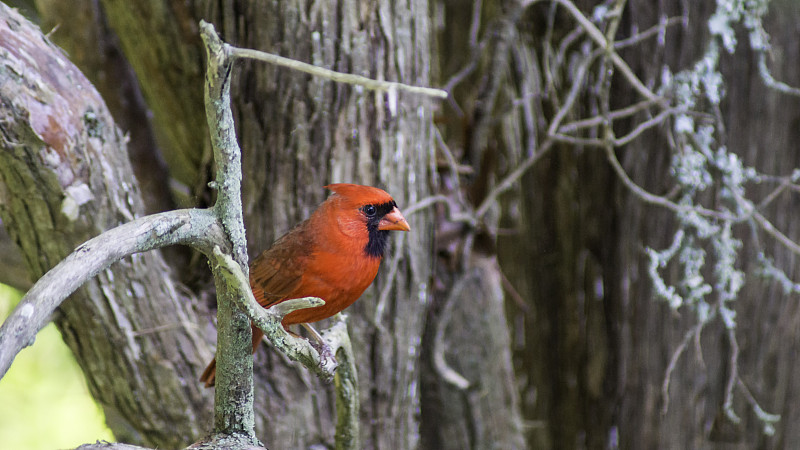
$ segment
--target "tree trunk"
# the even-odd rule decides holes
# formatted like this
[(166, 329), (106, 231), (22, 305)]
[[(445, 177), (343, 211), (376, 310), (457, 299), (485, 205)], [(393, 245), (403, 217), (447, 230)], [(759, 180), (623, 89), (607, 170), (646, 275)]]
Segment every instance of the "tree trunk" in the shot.
[[(430, 194), (431, 118), (426, 98), (399, 94), (396, 106), (386, 94), (377, 94), (259, 63), (245, 63), (234, 85), (234, 114), (237, 119), (246, 172), (243, 180), (245, 217), (251, 254), (256, 254), (295, 223), (305, 218), (326, 195), (321, 186), (330, 182), (353, 182), (384, 187), (403, 208)], [(361, 443), (366, 448), (414, 448), (418, 437), (416, 410), (419, 342), (425, 306), (428, 302), (427, 281), (430, 277), (430, 214), (423, 212), (409, 217), (413, 233), (396, 237), (374, 286), (347, 312), (359, 376), (361, 412)], [(391, 6), (388, 2), (327, 4), (323, 2), (310, 7), (260, 4), (241, 11), (215, 11), (211, 13), (223, 36), (236, 45), (264, 50), (336, 70), (417, 85), (429, 84), (428, 22), (425, 2)], [(266, 446), (306, 447), (318, 443), (333, 445), (333, 389), (266, 347), (256, 354), (258, 420), (256, 427)]]
[[(0, 4), (1, 85), (0, 100), (3, 127), (0, 172), (0, 214), (10, 237), (18, 244), (30, 273), (37, 279), (86, 239), (143, 213), (141, 197), (126, 152), (124, 136), (116, 126), (98, 93), (76, 68), (26, 20), (8, 8)], [(180, 288), (168, 277), (170, 271), (157, 251), (132, 257), (112, 267), (83, 287), (61, 306), (54, 320), (87, 377), (90, 392), (103, 407), (111, 427), (119, 439), (165, 447), (183, 446), (201, 434), (211, 416), (211, 397), (196, 384), (182, 383), (183, 379), (193, 379), (211, 353), (198, 327), (199, 317)]]
[[(466, 220), (486, 197), (493, 184), (498, 154), (496, 128), (508, 66), (509, 48), (515, 35), (514, 29), (523, 7), (517, 2), (487, 5), (485, 11), (464, 8), (463, 2), (444, 2), (438, 4), (436, 21), (442, 24), (437, 41), (439, 81), (434, 84), (445, 86), (449, 77), (472, 65), (481, 76), (450, 88), (450, 105), (460, 104), (462, 109), (444, 108), (438, 119), (446, 144), (438, 147), (439, 193), (447, 197), (447, 205), (437, 205), (436, 268), (433, 290), (435, 299), (428, 312), (423, 340), (422, 400), (421, 413), (423, 448), (444, 449), (525, 448), (520, 402), (512, 362), (509, 330), (505, 312), (504, 277), (497, 261), (496, 232), (501, 209), (493, 203), (487, 214), (473, 222)], [(482, 29), (486, 47), (484, 52), (478, 51), (476, 39), (469, 31)], [(451, 157), (459, 162), (471, 176), (464, 177), (460, 168), (448, 162)]]

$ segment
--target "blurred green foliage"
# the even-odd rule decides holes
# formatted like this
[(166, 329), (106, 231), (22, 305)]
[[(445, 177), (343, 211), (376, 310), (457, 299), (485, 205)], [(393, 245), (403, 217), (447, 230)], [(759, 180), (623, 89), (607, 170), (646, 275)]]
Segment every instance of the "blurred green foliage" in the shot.
[[(71, 353), (62, 340), (60, 334), (54, 325), (50, 324), (39, 333), (33, 346), (22, 350), (7, 373), (0, 381), (0, 447), (11, 449), (39, 449), (74, 448), (82, 444), (103, 440), (114, 441), (114, 437), (105, 425), (103, 413), (90, 396), (82, 373)], [(0, 318), (5, 319), (22, 296), (19, 292), (0, 283)]]

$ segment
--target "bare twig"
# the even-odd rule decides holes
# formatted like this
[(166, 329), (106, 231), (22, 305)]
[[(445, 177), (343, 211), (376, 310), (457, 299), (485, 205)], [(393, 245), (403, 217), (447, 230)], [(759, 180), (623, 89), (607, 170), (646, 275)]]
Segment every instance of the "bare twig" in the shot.
[[(480, 28), (482, 4), (482, 0), (477, 0), (473, 2), (473, 12), (469, 35), (469, 43), (471, 54), (469, 61), (465, 66), (448, 79), (443, 88), (447, 93), (452, 93), (453, 89), (477, 68), (482, 50), (486, 44), (478, 41), (478, 33)], [(446, 98), (460, 118), (464, 116), (463, 110), (451, 94)]]
[[(601, 48), (605, 49), (609, 47), (606, 38), (600, 30), (569, 0), (552, 0), (567, 10), (573, 17), (586, 31), (591, 39)], [(609, 56), (613, 64), (637, 92), (647, 99), (660, 102), (665, 101), (645, 86), (633, 72), (624, 60), (616, 53), (612, 51), (610, 51)]]
[(532, 166), (548, 152), (554, 143), (554, 139), (548, 139), (539, 148), (537, 152), (529, 156), (514, 170), (509, 174), (489, 192), (479, 207), (475, 210), (475, 217), (481, 218), (489, 209), (499, 196), (511, 188), (517, 180), (523, 176)]
[(619, 138), (615, 138), (612, 144), (616, 147), (620, 147), (626, 145), (647, 130), (662, 123), (670, 116), (675, 113), (675, 110), (669, 109), (665, 109), (656, 116), (638, 124), (631, 132), (626, 135)]
[[(575, 121), (561, 126), (558, 130), (559, 133), (566, 133), (578, 130), (584, 128), (588, 128), (601, 125), (604, 118), (600, 114), (589, 118)], [(609, 112), (608, 118), (614, 120), (630, 116), (648, 108), (656, 103), (651, 100), (645, 100), (630, 106)]]
[(781, 416), (777, 414), (772, 414), (765, 411), (760, 405), (743, 381), (740, 376), (737, 381), (737, 385), (743, 394), (753, 410), (760, 420), (765, 421), (769, 425), (780, 420)]
[(763, 80), (765, 85), (782, 93), (794, 96), (800, 96), (800, 88), (794, 87), (775, 79), (767, 66), (766, 59), (766, 52), (760, 51), (758, 57), (758, 65), (759, 73)]
[(766, 233), (774, 238), (788, 249), (794, 253), (800, 256), (800, 246), (777, 229), (772, 225), (773, 224), (757, 211), (752, 211), (751, 216), (755, 221)]
[(586, 58), (579, 67), (572, 86), (565, 102), (559, 109), (551, 122), (547, 132), (548, 138), (542, 143), (537, 151), (529, 156), (514, 170), (510, 173), (488, 193), (476, 210), (474, 215), (476, 219), (483, 217), (495, 202), (498, 196), (510, 189), (518, 179), (542, 157), (551, 148), (555, 141), (552, 137), (555, 135), (559, 125), (573, 105), (577, 98), (581, 88), (589, 66), (597, 54), (595, 54)]
[(470, 47), (474, 49), (478, 47), (479, 44), (478, 39), (478, 35), (480, 27), (481, 19), (482, 4), (482, 0), (475, 0), (473, 3), (473, 10), (471, 22), (470, 27), (469, 39), (469, 43)]
[(735, 329), (731, 328), (727, 328), (729, 345), (731, 346), (731, 354), (729, 360), (729, 369), (730, 371), (726, 385), (724, 399), (723, 409), (727, 417), (734, 423), (740, 424), (741, 420), (735, 412), (733, 408), (733, 391), (739, 378), (738, 371), (738, 366), (739, 346), (735, 334)]
[[(613, 147), (607, 146), (605, 149), (607, 155), (607, 159), (616, 173), (618, 177), (627, 188), (644, 202), (663, 207), (679, 213), (696, 213), (700, 215), (735, 222), (739, 222), (744, 218), (726, 213), (697, 206), (693, 206), (681, 205), (673, 202), (664, 197), (653, 194), (645, 190), (630, 179), (616, 157)], [(800, 251), (800, 246), (797, 250)]]
[(411, 205), (405, 208), (404, 209), (404, 213), (408, 216), (412, 215), (437, 203), (448, 203), (453, 200), (444, 195), (431, 195), (433, 196), (426, 197)]
[(444, 337), (446, 329), (452, 317), (452, 310), (458, 302), (456, 300), (465, 287), (471, 276), (470, 274), (465, 274), (457, 279), (445, 301), (440, 317), (436, 324), (436, 329), (433, 346), (433, 359), (434, 367), (439, 375), (446, 381), (457, 389), (462, 391), (470, 388), (470, 382), (460, 374), (447, 364), (444, 354), (446, 349)]
[(385, 91), (403, 91), (439, 98), (447, 98), (448, 94), (445, 90), (423, 87), (413, 86), (398, 82), (380, 81), (357, 75), (338, 72), (303, 62), (257, 50), (238, 48), (225, 44), (232, 57), (258, 60), (300, 71), (318, 77), (338, 82), (361, 86), (370, 90)]
[(578, 146), (595, 147), (603, 147), (607, 144), (603, 139), (599, 138), (585, 138), (572, 136), (561, 134), (556, 134), (551, 137), (554, 141), (564, 143), (570, 144)]
[(436, 128), (434, 128), (434, 136), (439, 149), (443, 152), (451, 174), (454, 187), (452, 189), (458, 201), (464, 203), (464, 196), (461, 187), (460, 177), (461, 171), (454, 155), (442, 136), (440, 131)]
[(707, 322), (700, 322), (686, 333), (678, 346), (673, 353), (667, 367), (662, 384), (662, 399), (663, 403), (662, 408), (662, 414), (666, 414), (669, 408), (670, 399), (669, 398), (669, 388), (672, 376), (672, 374), (677, 366), (678, 361), (690, 343), (694, 340), (698, 339), (704, 327)]
[(757, 205), (757, 209), (763, 209), (773, 202), (776, 199), (784, 192), (792, 186), (791, 180), (788, 178), (783, 179), (779, 185), (771, 192)]
[(616, 41), (614, 44), (614, 49), (619, 49), (634, 45), (654, 35), (663, 36), (667, 28), (673, 25), (683, 23), (683, 17), (674, 17), (668, 18), (662, 17), (658, 24), (651, 27), (646, 30), (636, 34), (628, 38)]

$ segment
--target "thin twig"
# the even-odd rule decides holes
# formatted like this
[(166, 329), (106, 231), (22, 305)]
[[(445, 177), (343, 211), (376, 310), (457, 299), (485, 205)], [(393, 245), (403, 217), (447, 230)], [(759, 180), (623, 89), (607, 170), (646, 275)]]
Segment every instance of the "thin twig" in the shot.
[(544, 144), (540, 146), (536, 153), (529, 156), (514, 170), (510, 173), (488, 193), (481, 204), (476, 210), (474, 216), (477, 218), (483, 217), (499, 196), (511, 188), (514, 184), (519, 179), (537, 162), (548, 152), (554, 143), (553, 139), (547, 139)]
[(668, 27), (684, 22), (682, 17), (672, 17), (659, 22), (658, 24), (651, 27), (646, 30), (636, 34), (628, 38), (619, 40), (614, 43), (614, 48), (618, 50), (639, 43), (652, 36), (658, 34), (663, 34)]
[(669, 387), (671, 382), (672, 374), (676, 368), (679, 360), (681, 356), (685, 351), (689, 344), (693, 339), (698, 338), (707, 322), (701, 322), (686, 333), (678, 346), (673, 353), (667, 367), (662, 384), (662, 399), (663, 403), (662, 410), (662, 415), (667, 413), (670, 401), (669, 394)]
[[(663, 197), (651, 193), (642, 188), (632, 181), (622, 167), (615, 155), (612, 147), (608, 146), (605, 149), (607, 155), (607, 159), (618, 177), (630, 191), (644, 202), (663, 207), (679, 213), (696, 213), (703, 216), (734, 222), (740, 222), (744, 218), (697, 206), (690, 206), (677, 204)], [(798, 250), (800, 255), (800, 246)]]
[(763, 409), (743, 381), (740, 376), (737, 381), (737, 385), (741, 390), (752, 409), (760, 420), (770, 423), (780, 421), (781, 415), (769, 413), (764, 410)]
[(558, 142), (565, 143), (577, 146), (594, 147), (605, 147), (606, 143), (603, 139), (599, 138), (584, 138), (561, 134), (553, 134), (552, 139)]
[(556, 132), (560, 123), (572, 107), (578, 96), (587, 72), (588, 67), (599, 53), (596, 52), (586, 58), (579, 67), (572, 86), (565, 102), (559, 109), (552, 120), (547, 132), (548, 137), (535, 153), (530, 155), (514, 170), (510, 173), (487, 194), (480, 205), (475, 212), (474, 217), (478, 219), (484, 216), (495, 202), (498, 196), (510, 189), (518, 179), (522, 177), (527, 171), (531, 167), (551, 148), (555, 141), (552, 137)]
[[(614, 65), (637, 92), (647, 99), (663, 103), (665, 100), (653, 92), (643, 84), (624, 60), (615, 52), (611, 51), (609, 57)], [(606, 49), (608, 45), (606, 38), (600, 30), (569, 0), (552, 0), (567, 10), (573, 17), (586, 31), (591, 39), (601, 48)], [(535, 3), (535, 0), (529, 3)]]
[(436, 195), (428, 196), (409, 206), (403, 209), (406, 216), (410, 216), (416, 213), (437, 203), (448, 203), (453, 200), (444, 195), (438, 194)]
[(626, 145), (647, 130), (662, 123), (670, 116), (676, 112), (672, 109), (666, 109), (654, 117), (638, 124), (630, 133), (620, 138), (615, 138), (612, 144), (616, 147), (620, 147)]
[(310, 74), (314, 76), (342, 83), (361, 86), (367, 89), (381, 91), (404, 91), (443, 99), (448, 97), (447, 91), (432, 88), (413, 86), (398, 82), (380, 81), (357, 75), (338, 72), (292, 59), (256, 50), (234, 47), (227, 44), (232, 57), (253, 59), (262, 61)]
[(751, 211), (751, 216), (760, 227), (769, 235), (776, 239), (788, 249), (797, 255), (800, 255), (800, 246), (774, 227), (771, 222), (758, 212), (758, 211)]
[[(630, 116), (648, 108), (656, 103), (652, 100), (644, 100), (630, 106), (609, 112), (608, 118), (614, 120)], [(558, 130), (559, 133), (566, 133), (578, 130), (584, 128), (588, 128), (601, 125), (604, 118), (600, 114), (586, 119), (578, 120), (561, 126)]]
[(551, 121), (547, 131), (547, 135), (551, 136), (555, 134), (562, 121), (571, 110), (581, 91), (584, 86), (584, 81), (588, 72), (588, 68), (601, 53), (598, 51), (592, 53), (582, 61), (578, 68), (577, 72), (572, 81), (572, 85), (565, 101), (563, 105), (561, 105)]
[(732, 422), (737, 424), (741, 422), (741, 420), (735, 412), (733, 408), (733, 390), (739, 378), (738, 373), (738, 366), (739, 346), (735, 334), (735, 329), (731, 328), (727, 328), (729, 344), (731, 347), (731, 354), (729, 359), (730, 371), (725, 390), (723, 409), (726, 415)]
[(800, 88), (794, 87), (775, 79), (767, 66), (766, 59), (766, 51), (759, 51), (758, 64), (759, 73), (763, 80), (766, 86), (786, 94), (794, 96), (800, 96)]
[[(450, 77), (443, 87), (444, 92), (452, 93), (454, 88), (465, 79), (477, 68), (485, 43), (478, 40), (478, 35), (480, 27), (482, 0), (477, 0), (473, 2), (473, 12), (469, 35), (469, 45), (471, 54), (468, 62), (465, 66)], [(464, 116), (463, 110), (451, 94), (447, 100), (460, 118)]]
[(762, 210), (770, 204), (789, 188), (792, 184), (789, 178), (785, 178), (784, 180), (757, 205), (757, 209)]
[(434, 134), (437, 143), (444, 154), (448, 164), (454, 186), (453, 190), (459, 202), (463, 204), (466, 203), (464, 199), (460, 181), (460, 173), (459, 166), (453, 153), (450, 148), (444, 140), (438, 128), (434, 127)]

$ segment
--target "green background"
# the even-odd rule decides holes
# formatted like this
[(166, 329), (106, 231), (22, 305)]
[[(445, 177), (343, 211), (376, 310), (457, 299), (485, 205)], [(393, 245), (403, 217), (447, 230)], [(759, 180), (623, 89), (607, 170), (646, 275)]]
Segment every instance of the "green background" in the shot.
[[(33, 346), (23, 349), (17, 356), (6, 375), (0, 381), (0, 447), (20, 449), (49, 449), (74, 447), (99, 440), (115, 441), (113, 436), (106, 426), (102, 411), (90, 396), (82, 373), (55, 326), (51, 323), (39, 333)], [(21, 293), (0, 283), (0, 318), (5, 319), (20, 299)]]

